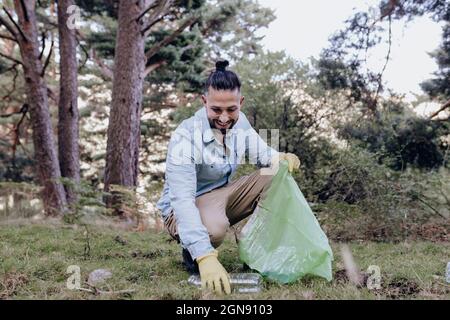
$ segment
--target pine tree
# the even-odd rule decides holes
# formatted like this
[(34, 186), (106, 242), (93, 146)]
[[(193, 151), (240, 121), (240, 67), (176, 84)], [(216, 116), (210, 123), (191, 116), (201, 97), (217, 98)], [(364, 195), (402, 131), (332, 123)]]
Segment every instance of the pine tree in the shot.
[(38, 179), (43, 188), (42, 197), (46, 213), (52, 215), (64, 213), (66, 210), (67, 201), (63, 186), (60, 181), (61, 175), (54, 139), (49, 109), (47, 91), (47, 85), (44, 77), (45, 69), (48, 65), (48, 57), (43, 65), (39, 51), (35, 1), (26, 1), (14, 0), (14, 6), (18, 21), (16, 22), (8, 9), (3, 8), (7, 18), (0, 16), (0, 21), (8, 31), (10, 37), (16, 41), (20, 49), (21, 57), (21, 61), (8, 56), (8, 59), (22, 66), (25, 80), (25, 86), (27, 94), (27, 101), (23, 108), (29, 109), (33, 133), (33, 140)]
[[(62, 177), (71, 179), (74, 184), (80, 183), (80, 168), (79, 149), (78, 145), (79, 141), (79, 133), (78, 124), (79, 118), (78, 105), (77, 60), (76, 56), (77, 50), (76, 36), (74, 28), (68, 28), (69, 17), (68, 8), (74, 4), (74, 0), (60, 0), (58, 3), (58, 25), (59, 37), (60, 59), (60, 88), (59, 101), (58, 124), (58, 141), (59, 159)], [(65, 187), (68, 202), (71, 204), (76, 201), (76, 194), (71, 186), (67, 185)]]

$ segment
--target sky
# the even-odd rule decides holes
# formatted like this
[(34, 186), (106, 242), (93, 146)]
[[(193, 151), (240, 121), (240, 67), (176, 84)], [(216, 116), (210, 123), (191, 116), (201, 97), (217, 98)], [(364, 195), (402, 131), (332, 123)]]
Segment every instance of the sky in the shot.
[[(357, 11), (366, 9), (379, 3), (380, 0), (257, 0), (261, 5), (275, 9), (276, 20), (271, 23), (267, 29), (262, 29), (260, 34), (265, 36), (262, 42), (265, 48), (272, 51), (284, 50), (291, 56), (305, 62), (310, 56), (318, 57), (322, 49), (327, 46), (329, 36), (344, 26), (344, 21)], [(435, 62), (428, 54), (436, 49), (440, 44), (442, 31), (441, 26), (426, 17), (416, 19), (405, 26), (405, 22), (393, 22), (392, 27), (392, 34), (391, 59), (383, 75), (383, 79), (387, 82), (388, 87), (393, 88), (396, 92), (404, 94), (409, 101), (414, 99), (413, 93), (422, 94), (419, 83), (432, 77), (432, 73), (438, 69)], [(382, 70), (388, 49), (387, 40), (385, 43), (370, 51), (367, 60), (369, 69), (378, 72)]]

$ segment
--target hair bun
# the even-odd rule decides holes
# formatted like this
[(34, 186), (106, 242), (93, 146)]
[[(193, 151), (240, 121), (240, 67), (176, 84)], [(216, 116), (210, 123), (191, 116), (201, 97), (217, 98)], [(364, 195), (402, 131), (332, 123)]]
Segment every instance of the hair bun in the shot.
[(225, 71), (227, 66), (229, 65), (229, 62), (226, 60), (220, 60), (222, 61), (217, 61), (216, 64), (216, 71)]

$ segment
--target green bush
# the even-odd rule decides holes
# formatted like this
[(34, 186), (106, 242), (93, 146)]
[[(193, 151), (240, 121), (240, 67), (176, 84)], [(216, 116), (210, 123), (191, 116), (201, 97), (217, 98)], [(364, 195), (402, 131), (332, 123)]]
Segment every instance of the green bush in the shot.
[(344, 149), (331, 151), (327, 158), (322, 158), (322, 162), (317, 164), (317, 168), (307, 176), (304, 171), (297, 173), (295, 177), (302, 191), (310, 202), (320, 204), (335, 203), (342, 203), (352, 206), (358, 211), (369, 214), (372, 218), (389, 219), (396, 219), (408, 217), (427, 219), (432, 216), (448, 218), (450, 214), (448, 209), (450, 202), (448, 195), (450, 191), (450, 170), (443, 167), (437, 171), (427, 171), (411, 168), (404, 171), (396, 171), (378, 162), (379, 155), (355, 146), (350, 146)]
[(309, 195), (313, 201), (323, 202), (332, 201), (344, 202), (349, 204), (372, 203), (376, 205), (382, 202), (384, 207), (388, 208), (393, 206), (396, 200), (392, 178), (391, 170), (377, 162), (377, 155), (371, 153), (361, 148), (349, 147), (342, 150), (331, 150), (329, 155), (314, 171), (310, 178), (304, 181), (309, 187)]
[(339, 134), (342, 139), (356, 143), (360, 146), (365, 148), (371, 152), (379, 154), (378, 161), (387, 165), (394, 170), (404, 170), (409, 166), (426, 169), (435, 169), (446, 164), (444, 153), (444, 147), (439, 137), (450, 133), (448, 124), (438, 122), (422, 118), (412, 115), (396, 115), (392, 117), (387, 116), (379, 123), (370, 119), (347, 122), (339, 128)]

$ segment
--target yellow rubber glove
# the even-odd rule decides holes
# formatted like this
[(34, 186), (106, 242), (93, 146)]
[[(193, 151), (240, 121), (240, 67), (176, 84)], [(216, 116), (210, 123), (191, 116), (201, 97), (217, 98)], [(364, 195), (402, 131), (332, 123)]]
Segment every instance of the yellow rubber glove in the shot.
[[(218, 294), (222, 294), (224, 292), (229, 295), (231, 292), (230, 278), (227, 272), (218, 260), (218, 253), (216, 249), (212, 252), (207, 254), (200, 257), (196, 259), (199, 268), (202, 285), (202, 289), (208, 288), (212, 290)], [(222, 291), (222, 284), (224, 289)]]
[(299, 169), (300, 164), (300, 160), (299, 159), (295, 154), (291, 153), (284, 153), (280, 152), (279, 155), (279, 161), (286, 160), (287, 160), (288, 164), (288, 168), (289, 172), (291, 172), (295, 169)]

